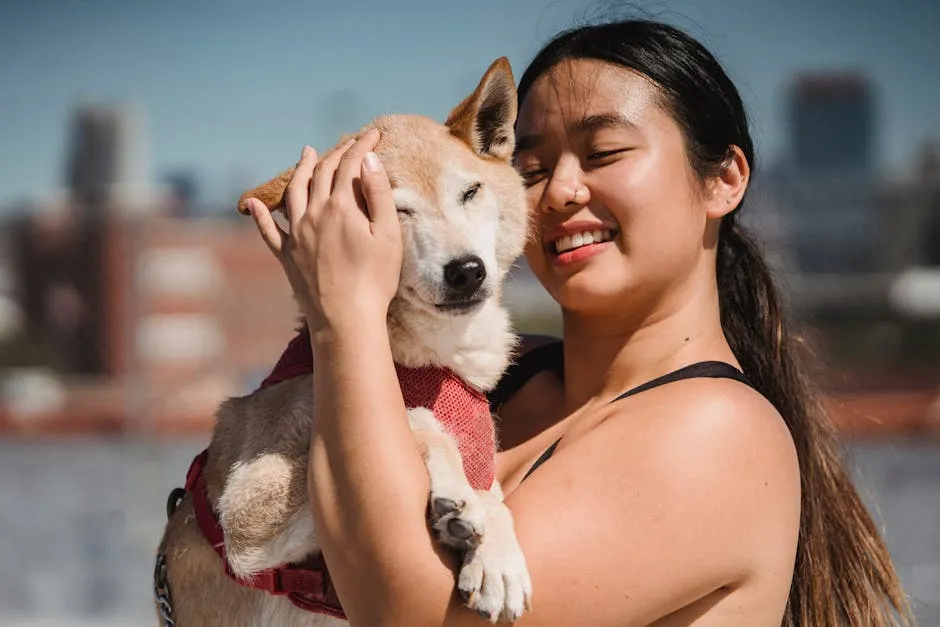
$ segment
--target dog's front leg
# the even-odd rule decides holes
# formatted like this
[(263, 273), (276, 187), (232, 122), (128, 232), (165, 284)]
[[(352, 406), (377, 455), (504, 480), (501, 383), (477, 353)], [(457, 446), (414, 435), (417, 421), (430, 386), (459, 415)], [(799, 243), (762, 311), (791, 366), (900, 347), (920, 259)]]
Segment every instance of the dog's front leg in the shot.
[(503, 502), (501, 488), (494, 482), (494, 490), (477, 492), (487, 513), (487, 535), (477, 547), (466, 552), (458, 580), (458, 588), (468, 607), (493, 622), (499, 620), (513, 622), (531, 607), (532, 586), (524, 555), (515, 533), (511, 512)]
[(495, 480), (490, 490), (473, 490), (464, 474), (462, 461), (456, 442), (440, 425), (428, 409), (409, 409), (409, 421), (429, 472), (430, 482), (431, 525), (441, 542), (450, 547), (465, 550), (464, 557), (458, 580), (458, 589), (470, 608), (492, 621), (515, 621), (531, 606), (531, 582), (523, 552), (515, 535), (511, 513), (503, 502), (501, 486)]
[(471, 549), (479, 545), (484, 535), (485, 529), (486, 512), (476, 492), (469, 483), (464, 473), (463, 464), (456, 441), (444, 430), (431, 411), (425, 408), (417, 408), (408, 410), (409, 422), (429, 474), (430, 486), (429, 498), (431, 526), (440, 542), (446, 546), (461, 550)]

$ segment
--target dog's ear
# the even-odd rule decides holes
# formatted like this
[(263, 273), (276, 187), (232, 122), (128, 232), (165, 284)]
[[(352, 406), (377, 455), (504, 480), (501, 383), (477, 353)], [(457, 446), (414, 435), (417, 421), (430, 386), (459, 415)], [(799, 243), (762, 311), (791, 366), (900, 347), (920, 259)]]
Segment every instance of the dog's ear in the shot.
[(501, 57), (491, 64), (474, 92), (462, 102), (450, 113), (445, 124), (450, 129), (451, 133), (466, 143), (480, 156), (491, 157), (508, 161), (512, 156), (514, 149), (514, 128), (517, 112), (517, 93), (510, 65), (506, 57)]
[(295, 168), (291, 167), (274, 178), (259, 186), (242, 194), (237, 203), (237, 210), (241, 213), (245, 215), (249, 213), (246, 202), (250, 198), (256, 198), (262, 202), (270, 211), (284, 210), (284, 194)]
[[(241, 195), (236, 206), (237, 210), (244, 215), (248, 215), (246, 200), (250, 198), (257, 198), (272, 212), (277, 210), (286, 211), (286, 206), (284, 202), (284, 194), (295, 170), (296, 166), (286, 170), (267, 182)], [(368, 126), (355, 135), (346, 134), (341, 137), (340, 144), (350, 139), (356, 139), (370, 127)]]

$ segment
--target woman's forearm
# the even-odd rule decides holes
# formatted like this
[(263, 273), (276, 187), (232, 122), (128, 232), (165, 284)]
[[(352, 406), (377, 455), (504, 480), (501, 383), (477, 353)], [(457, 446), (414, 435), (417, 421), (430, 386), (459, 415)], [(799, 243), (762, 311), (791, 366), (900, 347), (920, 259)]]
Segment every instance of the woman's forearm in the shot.
[(330, 366), (314, 368), (314, 425), (310, 453), (309, 495), (317, 526), (318, 538), (349, 617), (371, 623), (381, 608), (385, 617), (396, 612), (395, 605), (415, 619), (408, 593), (423, 579), (430, 579), (422, 592), (438, 598), (439, 611), (445, 611), (453, 575), (435, 556), (425, 521), (428, 489), (427, 473), (410, 430), (389, 347), (385, 324), (356, 321), (344, 330), (316, 332), (312, 340), (315, 363)]

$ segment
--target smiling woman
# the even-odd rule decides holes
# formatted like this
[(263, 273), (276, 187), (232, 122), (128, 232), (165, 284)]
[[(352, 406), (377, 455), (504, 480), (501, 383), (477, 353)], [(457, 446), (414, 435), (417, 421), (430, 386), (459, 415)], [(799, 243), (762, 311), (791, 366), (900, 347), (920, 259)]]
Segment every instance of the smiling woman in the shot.
[[(773, 614), (783, 611), (784, 625), (888, 625), (908, 618), (908, 609), (887, 551), (839, 460), (831, 431), (808, 386), (779, 308), (775, 289), (757, 247), (737, 224), (736, 216), (744, 200), (754, 155), (744, 110), (736, 89), (711, 55), (697, 43), (673, 28), (649, 22), (624, 22), (580, 29), (561, 35), (543, 49), (521, 79), (516, 164), (528, 187), (537, 232), (526, 254), (534, 273), (563, 308), (566, 340), (563, 369), (566, 401), (585, 376), (572, 368), (588, 350), (584, 336), (626, 337), (601, 380), (616, 378), (631, 347), (648, 346), (647, 360), (711, 355), (741, 367), (753, 388), (771, 404), (770, 415), (786, 425), (792, 445), (764, 441), (766, 455), (792, 446), (798, 461), (801, 489), (779, 491), (764, 505), (785, 518), (797, 512), (799, 533), (786, 525), (763, 537), (783, 553), (762, 549), (747, 560), (757, 577), (736, 583), (739, 610), (761, 599), (741, 624), (774, 623)], [(560, 442), (588, 438), (589, 429), (572, 424)], [(543, 464), (559, 445), (558, 439), (536, 463)], [(712, 543), (718, 536), (705, 531), (700, 540)], [(722, 615), (720, 600), (706, 614)], [(785, 505), (800, 494), (797, 510)], [(746, 538), (755, 530), (746, 526), (740, 529)], [(670, 320), (686, 323), (674, 329)], [(699, 400), (707, 403), (708, 389)]]
[[(886, 549), (837, 454), (833, 435), (808, 386), (764, 261), (736, 220), (750, 183), (754, 152), (744, 110), (736, 89), (711, 54), (689, 36), (659, 22), (629, 21), (585, 27), (559, 35), (538, 54), (519, 81), (516, 135), (481, 144), (512, 160), (525, 186), (530, 228), (525, 250), (530, 267), (562, 310), (564, 341), (524, 337), (517, 359), (488, 398), (499, 419), (501, 449), (495, 469), (531, 581), (534, 606), (519, 619), (522, 625), (805, 626), (891, 625), (908, 618), (907, 605)], [(395, 178), (370, 164), (363, 139), (341, 157), (332, 152), (315, 167), (308, 151), (294, 175), (290, 203), (313, 216), (282, 262), (307, 311), (314, 361), (331, 367), (314, 371), (316, 416), (310, 446), (309, 499), (339, 598), (352, 623), (367, 625), (470, 625), (520, 615), (529, 580), (495, 566), (483, 578), (467, 573), (467, 560), (494, 564), (511, 551), (486, 530), (458, 568), (429, 541), (425, 520), (429, 475), (411, 438), (391, 352), (397, 338), (387, 325), (396, 289), (419, 291), (421, 271), (401, 253), (446, 245), (447, 235), (418, 223), (441, 208), (394, 196)], [(473, 180), (458, 175), (440, 198), (462, 205), (442, 213), (457, 222), (479, 213), (463, 206)], [(396, 204), (417, 210), (401, 218), (403, 238), (377, 237), (365, 216), (393, 215)], [(449, 291), (481, 281), (476, 259), (452, 259)], [(448, 339), (460, 346), (473, 336), (448, 323)], [(360, 171), (363, 195), (353, 194), (350, 171)], [(388, 173), (395, 169), (394, 151), (379, 154)], [(470, 127), (471, 144), (493, 136)], [(483, 186), (470, 196), (485, 198), (499, 184)], [(416, 300), (439, 305), (443, 300), (423, 292)], [(490, 235), (510, 231), (497, 220)], [(506, 250), (498, 237), (492, 237), (498, 256)]]

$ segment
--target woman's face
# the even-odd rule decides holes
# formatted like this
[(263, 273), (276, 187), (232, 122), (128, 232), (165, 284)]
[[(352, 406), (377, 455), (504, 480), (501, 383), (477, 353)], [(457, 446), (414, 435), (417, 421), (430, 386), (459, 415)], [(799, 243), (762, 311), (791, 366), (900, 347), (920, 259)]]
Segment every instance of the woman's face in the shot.
[(642, 75), (615, 65), (593, 60), (569, 60), (556, 66), (538, 78), (522, 102), (517, 123), (517, 155), (514, 163), (526, 182), (533, 230), (525, 255), (534, 273), (562, 307), (572, 312), (652, 305), (681, 292), (702, 262), (706, 221), (702, 187), (690, 168), (681, 128), (663, 106), (656, 86)]

